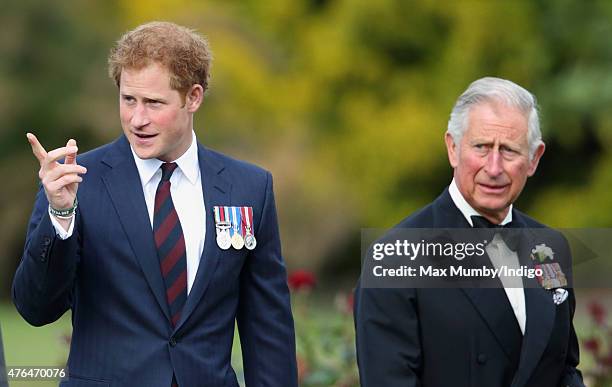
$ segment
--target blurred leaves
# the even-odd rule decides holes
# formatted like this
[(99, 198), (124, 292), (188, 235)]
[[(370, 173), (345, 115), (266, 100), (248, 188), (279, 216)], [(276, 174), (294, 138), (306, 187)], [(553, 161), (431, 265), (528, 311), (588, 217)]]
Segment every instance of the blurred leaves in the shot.
[(285, 254), (289, 266), (319, 270), (330, 261), (347, 262), (350, 266), (336, 265), (346, 273), (359, 268), (359, 259), (353, 255), (360, 227), (388, 227), (436, 197), (452, 178), (442, 138), (453, 102), (472, 80), (488, 75), (510, 78), (534, 92), (540, 101), (547, 151), (535, 178), (530, 180), (517, 206), (548, 224), (561, 227), (608, 227), (612, 222), (612, 202), (607, 194), (612, 181), (612, 112), (612, 46), (608, 42), (612, 27), (612, 3), (605, 1), (416, 1), (384, 0), (373, 2), (356, 0), (184, 1), (61, 1), (5, 0), (0, 13), (0, 158), (9, 183), (1, 193), (0, 223), (11, 226), (3, 228), (2, 282), (6, 292), (22, 247), (25, 224), (36, 189), (36, 169), (24, 133), (33, 129), (47, 148), (59, 147), (70, 137), (77, 138), (81, 150), (93, 149), (121, 134), (116, 107), (116, 88), (106, 75), (106, 54), (123, 32), (151, 19), (171, 20), (197, 29), (209, 38), (215, 57), (211, 88), (196, 119), (196, 133), (203, 144), (257, 163), (273, 171)]

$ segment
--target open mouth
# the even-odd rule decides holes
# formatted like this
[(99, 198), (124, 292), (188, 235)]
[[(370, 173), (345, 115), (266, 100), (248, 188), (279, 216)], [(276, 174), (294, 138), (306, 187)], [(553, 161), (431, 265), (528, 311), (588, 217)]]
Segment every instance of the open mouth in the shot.
[(134, 133), (135, 136), (141, 139), (147, 139), (152, 138), (158, 135), (156, 134), (150, 134), (138, 133)]

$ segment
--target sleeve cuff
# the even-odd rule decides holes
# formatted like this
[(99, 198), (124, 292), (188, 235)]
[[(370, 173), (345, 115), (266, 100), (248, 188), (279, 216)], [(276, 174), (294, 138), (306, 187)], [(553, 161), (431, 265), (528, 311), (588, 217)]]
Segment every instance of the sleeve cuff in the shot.
[(48, 216), (49, 216), (57, 235), (60, 239), (65, 240), (72, 236), (74, 227), (74, 213), (72, 216), (70, 221), (70, 225), (67, 231), (63, 228), (55, 217), (49, 212), (48, 211)]

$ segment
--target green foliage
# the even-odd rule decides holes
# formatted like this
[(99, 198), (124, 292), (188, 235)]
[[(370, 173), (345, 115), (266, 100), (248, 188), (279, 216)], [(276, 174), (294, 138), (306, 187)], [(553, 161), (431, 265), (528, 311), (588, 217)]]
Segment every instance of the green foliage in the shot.
[(325, 300), (316, 301), (309, 292), (295, 292), (293, 296), (293, 307), (296, 330), (297, 352), (299, 380), (302, 387), (352, 387), (359, 386), (354, 338), (354, 332), (351, 302), (352, 298), (342, 293), (337, 294), (333, 303), (329, 296)]
[(433, 199), (452, 178), (442, 139), (453, 102), (472, 80), (487, 75), (508, 77), (536, 93), (542, 106), (543, 128), (548, 147), (535, 179), (531, 179), (517, 206), (548, 224), (561, 227), (606, 227), (612, 223), (612, 203), (609, 199), (612, 134), (612, 77), (610, 70), (612, 48), (607, 38), (612, 31), (612, 4), (606, 1), (411, 1), (389, 0), (370, 2), (354, 0), (209, 2), (160, 0), (120, 2), (67, 0), (50, 2), (8, 0), (0, 14), (3, 32), (0, 42), (0, 167), (10, 182), (0, 193), (0, 223), (13, 225), (0, 235), (0, 244), (5, 248), (0, 273), (5, 295), (22, 247), (24, 230), (35, 191), (37, 168), (23, 134), (34, 130), (48, 148), (62, 146), (69, 137), (77, 138), (81, 150), (91, 149), (119, 135), (116, 88), (106, 76), (106, 54), (120, 33), (148, 20), (165, 19), (188, 25), (207, 35), (215, 55), (211, 89), (196, 120), (196, 132), (202, 142), (227, 153), (259, 163), (273, 172), (285, 253), (289, 267), (305, 267), (320, 271), (331, 261), (349, 262), (355, 270), (360, 262), (352, 255), (361, 227), (388, 227)]
[[(2, 343), (4, 347), (5, 360), (7, 367), (65, 367), (68, 351), (67, 340), (71, 334), (70, 315), (67, 314), (54, 324), (38, 328), (30, 327), (19, 315), (13, 305), (0, 302), (0, 323), (2, 330)], [(11, 381), (10, 387), (24, 387), (33, 386), (32, 381)], [(58, 385), (58, 380), (53, 381), (37, 381), (34, 386), (41, 387), (50, 387)]]

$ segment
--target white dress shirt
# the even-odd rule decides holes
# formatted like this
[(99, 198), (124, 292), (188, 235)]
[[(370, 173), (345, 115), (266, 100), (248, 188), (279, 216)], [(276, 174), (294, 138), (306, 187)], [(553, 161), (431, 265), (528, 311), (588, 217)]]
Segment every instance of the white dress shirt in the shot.
[[(502, 275), (501, 279), (504, 289), (514, 313), (516, 317), (522, 333), (525, 334), (526, 316), (525, 298), (522, 281), (519, 277), (503, 277)], [(486, 246), (486, 250), (495, 268), (505, 265), (509, 268), (518, 269), (520, 266), (517, 253), (509, 249), (499, 234), (495, 234), (493, 240)], [(459, 191), (454, 178), (449, 186), (449, 193), (454, 203), (472, 227), (473, 227), (471, 216), (483, 216), (472, 208)], [(512, 221), (512, 206), (511, 204), (509, 210), (506, 216), (500, 224), (504, 225)]]
[[(188, 150), (175, 161), (178, 166), (173, 173), (170, 179), (171, 187), (171, 196), (180, 221), (184, 236), (186, 246), (187, 268), (187, 290), (189, 294), (196, 276), (204, 245), (206, 229), (206, 215), (201, 180), (201, 174), (199, 166), (197, 142), (195, 132), (193, 136), (192, 143)], [(139, 173), (151, 226), (153, 229), (154, 204), (157, 187), (161, 179), (161, 166), (163, 162), (157, 159), (140, 159), (132, 148), (132, 153)], [(74, 222), (70, 224), (69, 230), (65, 231), (54, 216), (50, 216), (57, 234), (62, 240), (71, 236), (73, 232)]]

